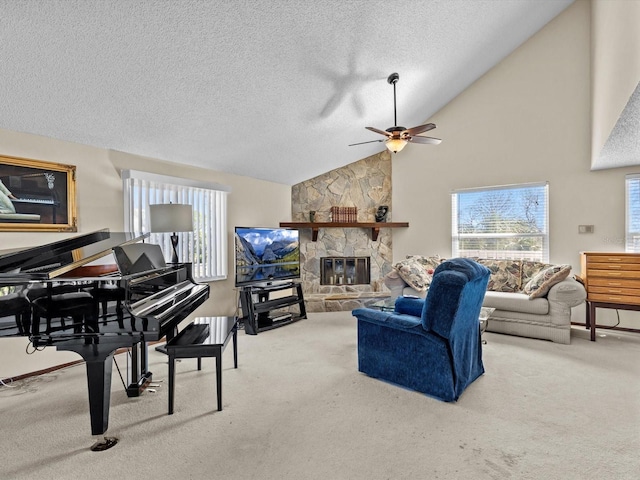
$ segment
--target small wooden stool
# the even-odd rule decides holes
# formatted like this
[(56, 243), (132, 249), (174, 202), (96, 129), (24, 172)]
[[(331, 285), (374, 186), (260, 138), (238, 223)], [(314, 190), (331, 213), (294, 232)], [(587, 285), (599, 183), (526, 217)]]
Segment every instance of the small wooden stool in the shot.
[(175, 385), (175, 359), (180, 358), (197, 358), (197, 369), (201, 370), (201, 357), (216, 357), (217, 409), (222, 411), (222, 354), (230, 339), (233, 338), (234, 368), (238, 368), (237, 357), (237, 339), (238, 321), (237, 317), (200, 317), (190, 324), (166, 344), (166, 352), (169, 357), (169, 371), (168, 415), (173, 414)]

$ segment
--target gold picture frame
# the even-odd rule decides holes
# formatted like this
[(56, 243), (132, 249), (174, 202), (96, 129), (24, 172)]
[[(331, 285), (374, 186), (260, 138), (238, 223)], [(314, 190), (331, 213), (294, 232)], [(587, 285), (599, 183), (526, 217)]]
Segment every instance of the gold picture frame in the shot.
[(0, 231), (44, 231), (77, 232), (76, 186), (76, 170), (75, 166), (30, 159), (0, 155)]

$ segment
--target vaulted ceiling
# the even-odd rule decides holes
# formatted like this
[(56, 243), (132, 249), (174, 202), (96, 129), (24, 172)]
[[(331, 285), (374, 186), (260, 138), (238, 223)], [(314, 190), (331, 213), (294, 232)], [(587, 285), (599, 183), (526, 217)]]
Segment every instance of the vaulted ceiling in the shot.
[(381, 138), (363, 127), (372, 126), (382, 129), (393, 126), (393, 90), (386, 80), (392, 71), (401, 74), (397, 86), (398, 124), (410, 127), (427, 122), (431, 116), (571, 4), (571, 0), (178, 0), (0, 0), (0, 128), (85, 144), (287, 184), (299, 182), (381, 151), (384, 144), (347, 145)]

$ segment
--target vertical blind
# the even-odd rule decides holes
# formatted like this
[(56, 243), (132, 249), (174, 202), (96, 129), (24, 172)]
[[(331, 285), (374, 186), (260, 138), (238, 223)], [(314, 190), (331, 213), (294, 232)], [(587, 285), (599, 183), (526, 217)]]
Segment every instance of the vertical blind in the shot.
[(626, 226), (625, 243), (625, 251), (631, 253), (640, 253), (640, 174), (629, 174), (625, 176), (626, 194), (626, 207), (625, 222)]
[(524, 259), (549, 262), (548, 207), (548, 182), (503, 186), (456, 190), (452, 192), (452, 250), (453, 256), (507, 259)]
[[(227, 275), (227, 199), (228, 187), (213, 185), (209, 188), (197, 186), (198, 182), (184, 182), (180, 179), (126, 170), (123, 175), (125, 202), (125, 229), (136, 234), (151, 232), (149, 205), (174, 203), (192, 205), (194, 232), (176, 232), (179, 238), (178, 255), (181, 261), (192, 263), (194, 278), (203, 281), (225, 279)], [(171, 233), (151, 233), (150, 242), (159, 244), (167, 256), (172, 250), (170, 238)]]

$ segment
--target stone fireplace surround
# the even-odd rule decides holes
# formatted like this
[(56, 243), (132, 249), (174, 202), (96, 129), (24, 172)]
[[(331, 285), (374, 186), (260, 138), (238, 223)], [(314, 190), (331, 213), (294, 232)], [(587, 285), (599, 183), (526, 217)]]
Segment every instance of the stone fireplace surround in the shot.
[[(371, 229), (338, 227), (334, 228), (320, 228), (317, 241), (313, 242), (311, 229), (300, 229), (301, 277), (307, 312), (332, 311), (347, 311), (374, 303), (390, 296), (381, 279), (392, 269), (392, 229), (381, 228), (376, 242), (371, 240)], [(358, 222), (375, 222), (375, 213), (380, 205), (389, 205), (387, 220), (391, 221), (392, 210), (391, 199), (391, 156), (387, 150), (380, 153), (292, 186), (292, 222), (309, 222), (309, 211), (315, 211), (315, 222), (328, 222), (330, 209), (334, 206), (358, 207)], [(320, 258), (325, 257), (370, 257), (370, 285), (320, 285)]]

